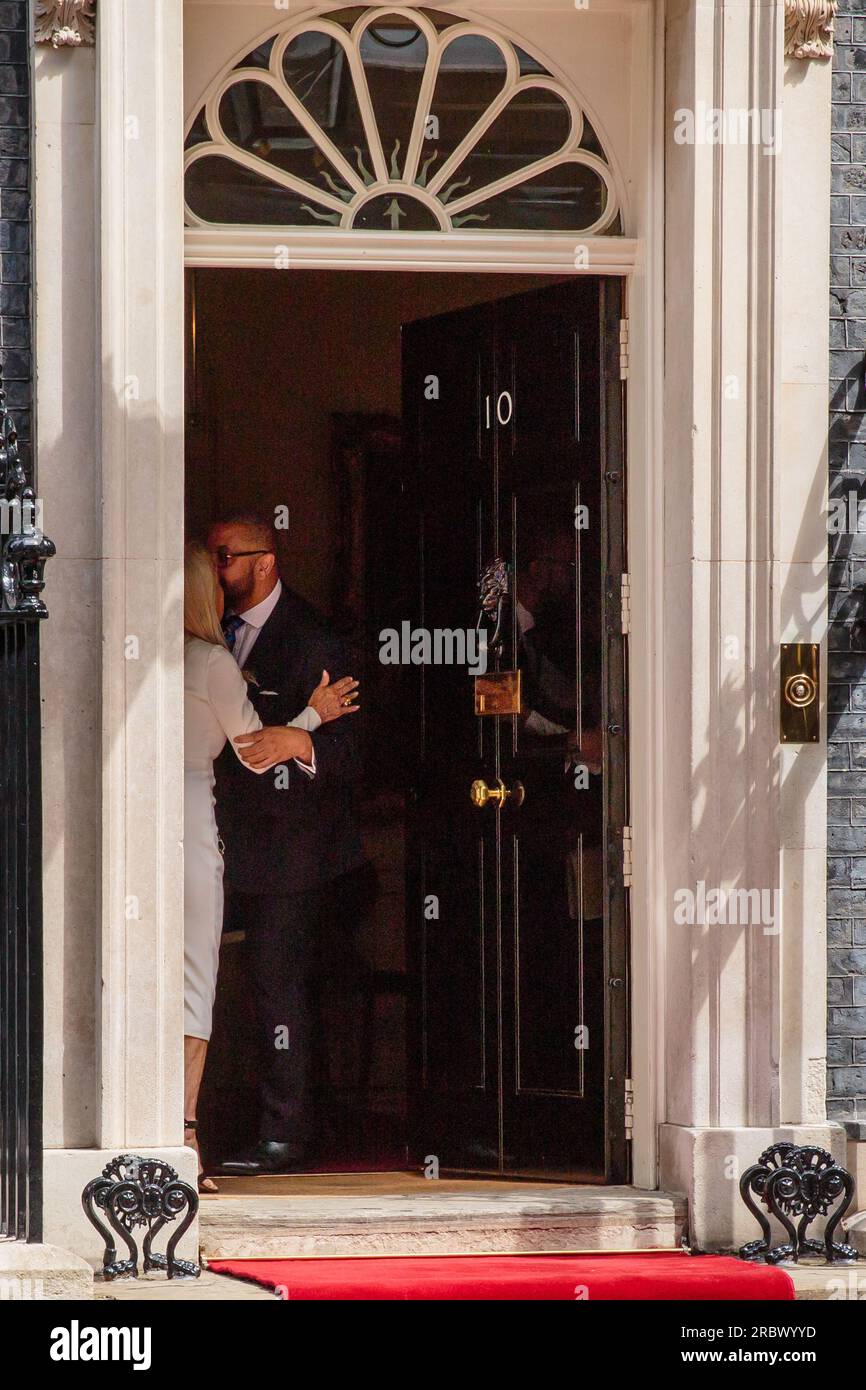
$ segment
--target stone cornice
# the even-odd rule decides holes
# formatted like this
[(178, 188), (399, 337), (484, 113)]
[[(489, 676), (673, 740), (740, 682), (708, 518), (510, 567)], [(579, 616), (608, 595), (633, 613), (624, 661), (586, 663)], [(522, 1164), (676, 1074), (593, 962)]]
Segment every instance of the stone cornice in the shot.
[(785, 0), (785, 27), (784, 46), (785, 56), (801, 59), (814, 58), (828, 58), (832, 56), (833, 29), (837, 8), (837, 0)]
[(95, 18), (96, 0), (36, 0), (34, 42), (41, 44), (50, 44), (54, 47), (92, 45), (95, 41)]

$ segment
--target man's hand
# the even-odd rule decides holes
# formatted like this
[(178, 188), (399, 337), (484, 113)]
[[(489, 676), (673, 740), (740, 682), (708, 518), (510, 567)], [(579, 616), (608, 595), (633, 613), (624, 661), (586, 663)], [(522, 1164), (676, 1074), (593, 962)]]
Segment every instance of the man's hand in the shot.
[(310, 767), (313, 759), (313, 747), (310, 735), (305, 731), (297, 728), (284, 726), (268, 726), (257, 732), (239, 736), (233, 740), (244, 763), (257, 770), (265, 770), (273, 766), (296, 759)]
[(356, 711), (360, 706), (356, 703), (358, 692), (358, 681), (346, 676), (331, 685), (328, 671), (323, 671), (321, 682), (312, 693), (308, 701), (309, 706), (315, 710), (323, 724), (329, 722)]

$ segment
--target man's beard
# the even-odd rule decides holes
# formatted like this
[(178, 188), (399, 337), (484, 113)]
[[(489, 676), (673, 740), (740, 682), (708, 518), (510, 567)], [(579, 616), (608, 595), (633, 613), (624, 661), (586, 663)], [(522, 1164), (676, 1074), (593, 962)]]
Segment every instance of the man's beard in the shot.
[(254, 589), (254, 581), (252, 572), (243, 580), (232, 582), (225, 579), (222, 582), (228, 608), (236, 609), (250, 598)]

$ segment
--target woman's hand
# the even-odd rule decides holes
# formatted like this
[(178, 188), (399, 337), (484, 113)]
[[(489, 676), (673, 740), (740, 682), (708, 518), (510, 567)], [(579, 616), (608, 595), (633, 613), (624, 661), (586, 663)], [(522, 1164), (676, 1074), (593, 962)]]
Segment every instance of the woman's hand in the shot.
[(346, 676), (331, 685), (328, 671), (323, 671), (321, 682), (313, 692), (308, 701), (309, 706), (315, 710), (323, 724), (329, 722), (356, 711), (360, 706), (355, 702), (358, 697), (358, 681)]
[(293, 727), (279, 725), (265, 727), (258, 732), (237, 736), (234, 741), (241, 759), (252, 768), (259, 771), (297, 759), (308, 765), (312, 765), (313, 747), (311, 737), (306, 731)]

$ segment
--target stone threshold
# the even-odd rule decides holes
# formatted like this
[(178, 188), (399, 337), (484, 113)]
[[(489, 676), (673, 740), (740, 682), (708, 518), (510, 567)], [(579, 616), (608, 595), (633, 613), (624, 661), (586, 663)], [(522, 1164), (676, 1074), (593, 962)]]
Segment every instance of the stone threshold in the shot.
[(779, 1266), (789, 1274), (794, 1282), (796, 1301), (860, 1301), (866, 1298), (866, 1263), (858, 1262), (830, 1266), (820, 1263), (813, 1264), (784, 1262)]
[(852, 1216), (848, 1217), (844, 1223), (845, 1230), (843, 1236), (837, 1233), (836, 1240), (844, 1239), (858, 1251), (860, 1258), (858, 1262), (862, 1269), (864, 1280), (866, 1280), (866, 1211), (860, 1211)]
[(243, 1180), (219, 1179), (220, 1195), (202, 1198), (200, 1213), (200, 1246), (203, 1259), (230, 1259), (438, 1254), (447, 1255), (499, 1253), (571, 1253), (679, 1248), (686, 1229), (685, 1198), (627, 1187), (477, 1180), (426, 1180), (413, 1174), (356, 1174), (335, 1179), (327, 1175), (257, 1180), (254, 1191), (244, 1190)]
[(29, 1244), (0, 1238), (0, 1298), (3, 1302), (24, 1301), (89, 1300), (93, 1298), (93, 1272), (88, 1264), (68, 1250), (48, 1244)]

